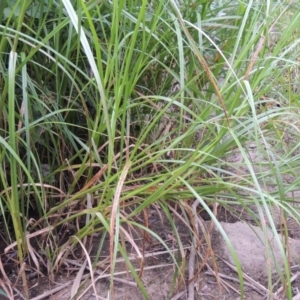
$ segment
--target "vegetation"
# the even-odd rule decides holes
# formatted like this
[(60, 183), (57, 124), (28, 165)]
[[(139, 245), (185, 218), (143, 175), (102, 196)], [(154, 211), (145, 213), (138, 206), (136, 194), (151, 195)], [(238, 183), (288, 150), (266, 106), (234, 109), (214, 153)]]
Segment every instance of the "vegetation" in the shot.
[[(239, 271), (241, 290), (243, 295), (243, 280), (238, 259), (218, 220), (218, 208), (223, 207), (235, 214), (239, 207), (252, 214), (255, 222), (265, 230), (268, 225), (276, 233), (271, 207), (280, 208), (284, 219), (293, 218), (299, 223), (299, 209), (294, 206), (295, 199), (287, 194), (299, 188), (299, 103), (297, 91), (300, 50), (299, 44), (300, 12), (298, 3), (290, 1), (174, 1), (124, 1), (17, 0), (0, 2), (0, 211), (3, 230), (2, 236), (9, 250), (17, 251), (19, 274), (23, 279), (24, 295), (28, 297), (26, 286), (26, 275), (21, 265), (30, 257), (31, 266), (53, 277), (70, 253), (79, 246), (87, 249), (87, 237), (97, 234), (101, 236), (97, 255), (88, 258), (89, 265), (96, 266), (105, 246), (105, 239), (109, 237), (111, 277), (114, 272), (117, 256), (123, 258), (136, 281), (145, 299), (149, 298), (138, 273), (128, 257), (125, 239), (141, 259), (143, 255), (132, 235), (131, 231), (144, 232), (143, 237), (150, 236), (163, 245), (170, 253), (177, 267), (174, 278), (181, 277), (186, 263), (181, 237), (177, 231), (173, 216), (181, 216), (193, 243), (197, 225), (193, 217), (199, 210), (205, 210), (226, 239)], [(153, 206), (165, 213), (172, 228), (179, 251), (175, 256), (163, 239), (149, 228), (148, 209)], [(278, 240), (284, 257), (285, 269), (281, 276), (282, 283), (287, 285), (286, 296), (291, 299), (289, 263), (282, 242)], [(252, 162), (247, 150), (250, 143), (254, 143), (264, 158), (258, 163)], [(240, 166), (227, 159), (235, 151), (241, 155), (241, 164), (249, 171), (240, 173)], [(72, 236), (62, 243), (58, 235), (68, 228), (74, 228)], [(4, 282), (1, 287), (8, 295), (12, 292)], [(293, 177), (291, 182), (284, 179), (288, 176)]]

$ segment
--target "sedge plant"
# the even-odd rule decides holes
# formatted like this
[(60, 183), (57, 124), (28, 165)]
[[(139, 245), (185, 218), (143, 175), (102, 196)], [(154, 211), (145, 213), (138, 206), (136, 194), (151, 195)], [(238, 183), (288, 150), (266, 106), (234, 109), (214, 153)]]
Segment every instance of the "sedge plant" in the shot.
[[(185, 225), (193, 242), (197, 230), (196, 207), (205, 210), (224, 238), (237, 267), (242, 298), (244, 293), (242, 271), (236, 252), (218, 220), (218, 213), (213, 209), (216, 205), (237, 214), (237, 208), (245, 209), (265, 234), (266, 254), (271, 259), (273, 250), (268, 247), (266, 218), (272, 231), (278, 233), (271, 209), (275, 207), (281, 210), (285, 220), (291, 218), (299, 223), (299, 212), (291, 195), (299, 185), (297, 174), (299, 167), (299, 105), (297, 97), (297, 83), (299, 64), (299, 14), (295, 3), (266, 1), (262, 3), (235, 1), (94, 1), (44, 0), (38, 1), (2, 1), (0, 5), (0, 89), (0, 206), (5, 232), (5, 242), (9, 245), (16, 241), (16, 248), (20, 267), (28, 255), (33, 260), (32, 237), (42, 252), (42, 261), (34, 267), (49, 273), (54, 278), (74, 249), (81, 247), (86, 256), (87, 239), (96, 234), (100, 235), (97, 253), (87, 261), (94, 281), (93, 271), (108, 246), (111, 294), (117, 262), (122, 259), (145, 299), (151, 299), (142, 279), (146, 250), (133, 237), (133, 230), (145, 239), (155, 239), (168, 252), (174, 263), (175, 273), (169, 294), (175, 293), (184, 282), (187, 260), (184, 244), (173, 217), (177, 215)], [(174, 252), (159, 233), (150, 228), (148, 217), (150, 207), (154, 207), (164, 214), (174, 235), (178, 252)], [(287, 297), (291, 300), (290, 267), (283, 240), (278, 237), (276, 241), (283, 257), (284, 270), (277, 269)], [(253, 162), (247, 151), (249, 143), (254, 143), (263, 156), (259, 162)], [(237, 150), (246, 173), (241, 174), (239, 166), (228, 159)], [(71, 226), (74, 237), (59, 240), (60, 232)], [(138, 267), (131, 261), (127, 241), (138, 258)], [(271, 295), (274, 287), (271, 267), (267, 284)], [(75, 299), (82, 291), (78, 283), (71, 291)], [(281, 234), (287, 239), (288, 229), (285, 224)], [(19, 270), (26, 290), (26, 275)], [(205, 234), (206, 243), (211, 244), (209, 234)], [(289, 175), (294, 181), (285, 181)], [(274, 28), (279, 32), (274, 38)]]

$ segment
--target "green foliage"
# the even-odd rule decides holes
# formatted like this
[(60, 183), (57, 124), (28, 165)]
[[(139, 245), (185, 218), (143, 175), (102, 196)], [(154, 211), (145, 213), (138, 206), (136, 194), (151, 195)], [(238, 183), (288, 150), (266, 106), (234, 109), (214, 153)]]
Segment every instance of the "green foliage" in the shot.
[[(272, 229), (276, 230), (270, 211), (271, 206), (280, 207), (286, 216), (299, 220), (299, 213), (286, 193), (295, 191), (299, 182), (296, 172), (299, 168), (298, 142), (299, 106), (297, 95), (299, 45), (299, 12), (290, 5), (265, 1), (244, 3), (240, 1), (69, 1), (1, 1), (0, 8), (0, 184), (1, 216), (4, 220), (8, 240), (17, 240), (20, 262), (28, 253), (24, 232), (28, 230), (35, 231), (38, 226), (53, 228), (54, 233), (61, 225), (82, 220), (76, 235), (80, 240), (94, 232), (107, 232), (116, 238), (111, 238), (112, 267), (118, 254), (123, 256), (146, 299), (147, 292), (127, 256), (125, 246), (118, 240), (126, 228), (125, 224), (147, 231), (168, 248), (160, 237), (135, 219), (139, 215), (153, 204), (160, 205), (168, 213), (171, 205), (179, 205), (184, 210), (189, 199), (197, 199), (223, 233), (238, 266), (242, 285), (241, 270), (234, 250), (209, 206), (216, 201), (230, 210), (233, 204), (251, 210), (251, 205), (256, 205), (259, 213), (256, 220), (259, 224), (266, 214)], [(47, 258), (54, 269), (65, 246), (59, 246), (52, 252), (43, 244)], [(239, 175), (239, 168), (227, 159), (234, 151), (238, 151), (247, 170), (247, 174)], [(264, 157), (263, 162), (253, 162), (246, 150), (250, 142), (255, 144)], [(287, 294), (291, 295), (288, 261), (285, 257), (285, 271), (281, 280), (288, 285)], [(71, 238), (67, 243), (69, 252), (79, 241)], [(283, 174), (296, 177), (292, 183), (285, 182)], [(263, 187), (273, 184), (277, 187), (270, 192)], [(272, 32), (274, 28), (280, 32), (273, 41)], [(37, 224), (29, 224), (29, 218), (34, 218)], [(287, 144), (285, 136), (290, 136), (292, 141)], [(188, 225), (192, 222), (186, 215), (185, 220)], [(180, 238), (176, 232), (177, 242), (181, 246)], [(241, 197), (242, 192), (247, 192), (247, 197)], [(11, 225), (15, 234), (9, 234)]]

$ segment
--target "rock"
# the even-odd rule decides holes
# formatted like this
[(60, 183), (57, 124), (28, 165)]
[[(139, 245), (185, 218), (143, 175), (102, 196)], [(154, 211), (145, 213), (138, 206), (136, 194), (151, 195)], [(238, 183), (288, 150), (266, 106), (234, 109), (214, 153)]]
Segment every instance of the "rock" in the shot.
[[(223, 228), (237, 253), (240, 262), (242, 267), (243, 271), (254, 279), (257, 280), (262, 278), (267, 279), (268, 272), (267, 263), (267, 259), (264, 234), (261, 228), (242, 222), (230, 223), (226, 223), (220, 222)], [(272, 266), (272, 270), (275, 271), (277, 263), (277, 268), (283, 268), (283, 261), (280, 249), (271, 230), (267, 229), (267, 235), (270, 246), (269, 262)], [(288, 242), (291, 258), (290, 265), (299, 264), (300, 262), (300, 241), (289, 238)], [(220, 244), (222, 251), (222, 258), (234, 265), (235, 265), (224, 239), (220, 238)], [(279, 236), (280, 240), (283, 239)]]

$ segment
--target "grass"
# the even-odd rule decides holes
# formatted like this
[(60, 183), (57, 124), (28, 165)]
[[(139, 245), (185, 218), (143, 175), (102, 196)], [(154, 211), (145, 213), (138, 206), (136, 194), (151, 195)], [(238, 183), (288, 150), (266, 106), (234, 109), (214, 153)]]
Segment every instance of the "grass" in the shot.
[[(186, 260), (181, 239), (171, 214), (177, 207), (192, 237), (197, 226), (191, 216), (195, 211), (191, 203), (195, 200), (209, 215), (226, 240), (239, 272), (241, 291), (243, 296), (242, 272), (236, 253), (212, 209), (216, 204), (234, 212), (233, 207), (241, 207), (250, 211), (266, 234), (266, 219), (275, 233), (276, 227), (271, 211), (272, 207), (280, 207), (285, 218), (294, 218), (299, 224), (299, 211), (287, 193), (298, 190), (299, 150), (299, 104), (297, 93), (299, 62), (299, 22), (298, 3), (264, 1), (244, 3), (240, 1), (154, 1), (43, 1), (2, 1), (0, 5), (0, 142), (0, 205), (6, 246), (17, 241), (18, 263), (20, 267), (29, 255), (38, 270), (46, 269), (52, 278), (76, 246), (86, 247), (86, 238), (99, 232), (102, 237), (96, 258), (88, 260), (91, 266), (96, 266), (103, 252), (105, 236), (109, 236), (110, 268), (112, 280), (117, 259), (122, 256), (146, 300), (149, 296), (138, 273), (128, 257), (125, 240), (129, 242), (140, 258), (144, 257), (130, 232), (134, 229), (153, 237), (168, 250), (178, 268), (174, 279), (182, 277)], [(174, 257), (171, 250), (160, 236), (148, 228), (147, 211), (153, 205), (160, 208), (167, 216), (179, 249), (179, 257)], [(281, 275), (282, 284), (287, 285), (286, 296), (291, 300), (290, 267), (282, 242), (278, 239), (284, 261), (284, 270)], [(70, 224), (75, 227), (74, 237), (63, 244), (57, 242), (58, 232)], [(42, 251), (42, 261), (37, 261), (26, 231), (43, 238), (36, 247)], [(246, 149), (250, 143), (255, 143), (264, 159), (257, 163), (252, 162)], [(227, 159), (235, 150), (240, 153), (246, 173), (239, 176), (239, 168)], [(30, 297), (26, 288), (26, 273), (19, 271), (23, 281), (25, 297)], [(268, 289), (272, 291), (272, 279), (270, 270)], [(294, 178), (291, 184), (285, 180), (286, 175)], [(137, 221), (142, 214), (145, 218), (144, 223)], [(11, 293), (4, 283), (7, 294)]]

